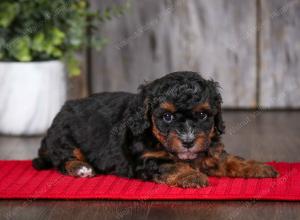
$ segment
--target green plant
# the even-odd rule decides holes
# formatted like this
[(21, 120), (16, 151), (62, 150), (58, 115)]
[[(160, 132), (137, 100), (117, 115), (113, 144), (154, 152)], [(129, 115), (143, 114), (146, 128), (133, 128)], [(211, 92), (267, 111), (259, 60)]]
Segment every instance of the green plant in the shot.
[(102, 23), (112, 18), (110, 17), (122, 15), (129, 4), (128, 0), (125, 5), (115, 5), (101, 12), (91, 10), (87, 0), (1, 0), (0, 5), (0, 60), (5, 61), (20, 61), (24, 62), (31, 61), (41, 61), (57, 59), (65, 59), (70, 75), (78, 75), (80, 72), (79, 63), (76, 57), (76, 53), (82, 49), (87, 47), (91, 47), (101, 49), (106, 42), (105, 38), (98, 37), (95, 35)]

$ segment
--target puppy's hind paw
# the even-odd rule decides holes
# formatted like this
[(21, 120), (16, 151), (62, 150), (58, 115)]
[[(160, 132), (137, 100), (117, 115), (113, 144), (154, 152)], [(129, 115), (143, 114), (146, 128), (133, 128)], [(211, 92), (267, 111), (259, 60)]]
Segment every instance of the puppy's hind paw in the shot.
[(83, 166), (79, 168), (76, 171), (76, 176), (85, 178), (86, 177), (93, 177), (95, 175), (92, 168), (91, 167)]
[(95, 172), (93, 168), (87, 163), (82, 161), (70, 161), (66, 163), (65, 168), (67, 172), (67, 174), (76, 177), (80, 177), (84, 178), (87, 177), (91, 177), (95, 176)]

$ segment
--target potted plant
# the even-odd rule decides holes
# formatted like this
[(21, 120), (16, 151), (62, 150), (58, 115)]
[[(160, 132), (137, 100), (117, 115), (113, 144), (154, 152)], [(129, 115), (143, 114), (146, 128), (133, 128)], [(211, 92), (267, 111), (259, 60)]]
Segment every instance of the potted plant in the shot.
[(0, 133), (4, 134), (19, 135), (33, 135), (45, 133), (53, 118), (59, 110), (66, 99), (66, 71), (72, 76), (80, 75), (80, 65), (76, 58), (76, 53), (81, 50), (89, 46), (100, 48), (105, 42), (103, 39), (96, 37), (95, 33), (99, 27), (100, 23), (110, 18), (113, 13), (115, 15), (120, 14), (126, 9), (122, 6), (111, 9), (107, 9), (100, 13), (97, 11), (92, 11), (89, 6), (87, 0), (1, 0), (0, 5), (0, 121)]

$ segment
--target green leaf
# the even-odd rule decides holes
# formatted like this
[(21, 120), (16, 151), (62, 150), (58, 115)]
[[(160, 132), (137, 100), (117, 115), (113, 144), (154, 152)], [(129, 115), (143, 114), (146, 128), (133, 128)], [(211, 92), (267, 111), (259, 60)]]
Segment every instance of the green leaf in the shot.
[(53, 57), (57, 58), (61, 58), (63, 55), (63, 53), (61, 49), (57, 48), (53, 48), (51, 54)]
[(32, 46), (32, 50), (45, 53), (50, 56), (54, 58), (61, 58), (63, 55), (63, 51), (58, 47), (63, 44), (65, 36), (65, 34), (57, 28), (52, 28), (46, 35), (42, 32), (37, 33), (33, 38)]
[(72, 55), (68, 56), (67, 55), (66, 60), (67, 68), (69, 72), (69, 75), (74, 77), (75, 76), (81, 75), (80, 74), (81, 72), (79, 63), (77, 59)]
[(39, 52), (45, 51), (44, 50), (45, 37), (44, 33), (40, 32), (36, 34), (33, 38), (32, 45), (32, 49)]
[(9, 47), (9, 54), (17, 60), (20, 61), (31, 61), (32, 59), (30, 52), (30, 38), (27, 36), (23, 36), (25, 37), (19, 37), (15, 38), (10, 42)]
[(20, 9), (19, 4), (15, 3), (2, 2), (4, 3), (0, 3), (0, 27), (1, 27), (5, 28), (9, 26), (15, 18), (17, 14), (18, 14)]
[(80, 0), (78, 4), (79, 9), (85, 10), (87, 8), (88, 2), (87, 2), (84, 0)]
[(63, 32), (57, 28), (55, 27), (53, 28), (52, 28), (50, 32), (50, 36), (51, 40), (50, 40), (53, 44), (54, 45), (61, 45), (63, 43), (65, 36), (64, 32)]

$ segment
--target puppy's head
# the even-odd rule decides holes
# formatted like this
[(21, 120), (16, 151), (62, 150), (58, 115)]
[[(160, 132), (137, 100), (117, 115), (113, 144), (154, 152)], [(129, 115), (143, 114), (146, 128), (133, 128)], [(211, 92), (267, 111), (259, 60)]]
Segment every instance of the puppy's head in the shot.
[(212, 140), (218, 138), (220, 134), (224, 133), (224, 127), (221, 112), (221, 97), (218, 91), (218, 84), (213, 81), (204, 79), (196, 73), (192, 72), (176, 72), (167, 75), (148, 84), (140, 87), (143, 99), (144, 121), (148, 126), (153, 135), (167, 151), (175, 155), (182, 160), (191, 160), (197, 158), (199, 153), (207, 150)]

